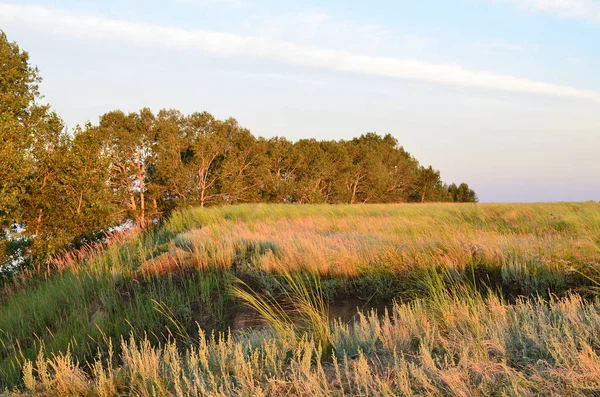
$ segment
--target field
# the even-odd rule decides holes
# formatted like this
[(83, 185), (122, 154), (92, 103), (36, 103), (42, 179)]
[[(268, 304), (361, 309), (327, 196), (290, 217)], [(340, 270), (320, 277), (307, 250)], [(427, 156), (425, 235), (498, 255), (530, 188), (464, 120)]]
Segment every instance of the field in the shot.
[(45, 268), (31, 269), (0, 290), (0, 380), (2, 387), (15, 393), (47, 395), (262, 395), (335, 396), (398, 395), (594, 395), (600, 392), (600, 305), (596, 297), (600, 281), (600, 203), (514, 204), (318, 205), (244, 205), (180, 211), (151, 232), (123, 234), (106, 243), (53, 259)]

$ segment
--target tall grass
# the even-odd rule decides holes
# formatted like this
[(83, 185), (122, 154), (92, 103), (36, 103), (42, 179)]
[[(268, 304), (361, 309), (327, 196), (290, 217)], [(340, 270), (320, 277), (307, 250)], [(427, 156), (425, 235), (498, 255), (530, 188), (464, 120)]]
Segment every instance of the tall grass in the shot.
[(329, 355), (322, 356), (322, 347), (310, 336), (294, 340), (276, 338), (267, 330), (247, 334), (206, 336), (201, 329), (197, 343), (180, 350), (173, 341), (156, 347), (146, 339), (122, 338), (118, 368), (110, 356), (99, 356), (89, 363), (90, 373), (67, 352), (50, 358), (26, 361), (23, 376), (29, 393), (37, 395), (84, 395), (115, 396), (121, 394), (148, 396), (394, 396), (398, 395), (517, 396), (577, 396), (596, 395), (600, 389), (600, 333), (600, 302), (587, 303), (575, 295), (557, 300), (518, 300), (513, 306), (503, 303), (493, 296), (462, 301), (455, 290), (434, 305), (428, 300), (418, 300), (408, 304), (397, 304), (382, 317), (373, 312), (363, 314), (352, 324), (334, 323), (328, 332), (335, 348)]
[[(569, 296), (569, 289), (593, 286), (600, 259), (600, 203), (529, 204), (477, 204), (373, 205), (339, 206), (245, 205), (180, 211), (154, 231), (121, 237), (114, 243), (58, 258), (47, 267), (17, 279), (0, 290), (0, 387), (24, 386), (22, 374), (24, 362), (33, 368), (42, 347), (44, 360), (65, 356), (68, 350), (71, 362), (79, 362), (88, 388), (99, 351), (105, 366), (110, 345), (113, 350), (114, 371), (127, 380), (128, 369), (119, 364), (124, 360), (122, 338), (132, 334), (138, 349), (142, 340), (161, 355), (168, 341), (180, 346), (200, 342), (196, 330), (198, 324), (208, 332), (227, 329), (240, 300), (230, 294), (234, 279), (241, 279), (261, 294), (257, 297), (284, 295), (295, 288), (281, 275), (308, 272), (318, 278), (323, 302), (357, 296), (367, 301), (400, 299), (406, 301), (429, 295), (422, 282), (431, 269), (450, 272), (457, 280), (475, 280), (476, 289), (488, 286), (511, 296)], [(314, 345), (311, 361), (314, 365), (315, 350), (327, 351), (326, 339), (341, 352), (337, 336), (346, 325), (340, 324), (319, 330), (319, 321), (310, 326), (310, 316), (296, 322), (301, 328), (318, 330), (291, 339)], [(303, 309), (314, 307), (315, 319), (323, 319), (320, 303), (314, 302)], [(369, 330), (361, 326), (348, 333), (354, 337)], [(360, 345), (363, 352), (380, 349), (367, 343)], [(349, 364), (358, 351), (347, 351)], [(250, 333), (248, 339), (261, 339), (264, 335)], [(332, 367), (323, 366), (328, 379)], [(301, 299), (290, 307), (303, 307)], [(444, 313), (448, 309), (438, 305), (438, 313)], [(171, 383), (159, 386), (173, 391)], [(121, 382), (110, 380), (121, 391)], [(292, 296), (303, 297), (301, 289)], [(430, 298), (428, 311), (435, 307)], [(463, 293), (456, 301), (466, 301)], [(337, 361), (347, 356), (337, 353)], [(435, 315), (430, 311), (423, 320)], [(215, 380), (223, 375), (212, 374)]]
[[(232, 290), (234, 296), (240, 299), (249, 307), (261, 315), (277, 332), (280, 337), (293, 340), (308, 335), (326, 352), (331, 350), (329, 309), (318, 272), (292, 272), (288, 270), (282, 270), (283, 282), (280, 289), (285, 292), (278, 298), (268, 297), (256, 292), (240, 279)], [(286, 310), (277, 299), (283, 299), (289, 306)]]
[[(250, 266), (268, 271), (277, 271), (282, 268), (299, 269), (317, 269), (322, 276), (343, 277), (355, 277), (376, 271), (384, 271), (394, 273), (438, 266), (464, 271), (469, 265), (500, 271), (506, 267), (505, 276), (510, 279), (515, 263), (533, 276), (540, 269), (551, 275), (564, 276), (574, 263), (598, 262), (599, 256), (593, 243), (600, 227), (600, 204), (591, 203), (578, 205), (484, 205), (368, 206), (312, 206), (298, 208), (291, 206), (251, 206), (245, 211), (235, 207), (205, 213), (196, 211), (186, 212), (188, 229), (179, 233), (175, 240), (179, 247), (200, 264), (213, 263), (225, 269), (235, 265), (240, 252), (250, 255)], [(555, 211), (565, 214), (560, 220), (555, 220)], [(542, 275), (533, 281), (545, 281)], [(192, 226), (197, 221), (202, 227)], [(197, 220), (201, 213), (204, 219)]]

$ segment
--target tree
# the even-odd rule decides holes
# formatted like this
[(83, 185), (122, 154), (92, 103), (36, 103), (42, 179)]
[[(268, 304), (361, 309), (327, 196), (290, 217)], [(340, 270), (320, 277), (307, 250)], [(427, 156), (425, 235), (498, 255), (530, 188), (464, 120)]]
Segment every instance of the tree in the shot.
[(149, 193), (153, 190), (152, 175), (154, 168), (156, 137), (154, 129), (155, 117), (149, 109), (143, 109), (138, 113), (131, 113), (127, 115), (120, 111), (114, 111), (101, 116), (99, 128), (99, 132), (104, 139), (104, 151), (111, 157), (111, 175), (109, 180), (115, 194), (116, 201), (120, 208), (120, 217), (122, 221), (132, 220), (139, 227), (146, 227), (153, 218), (158, 215), (158, 202), (156, 197), (151, 197)]
[(61, 229), (60, 235), (51, 232), (54, 226), (62, 224), (63, 210), (65, 206), (64, 185), (61, 180), (64, 176), (63, 171), (68, 160), (68, 137), (65, 133), (62, 122), (56, 114), (48, 113), (47, 117), (39, 119), (34, 128), (31, 128), (32, 141), (27, 154), (29, 162), (29, 168), (25, 178), (22, 182), (23, 190), (19, 197), (20, 217), (19, 222), (24, 228), (24, 233), (32, 239), (32, 252), (34, 256), (41, 256), (65, 244), (66, 232)]
[(176, 110), (162, 110), (158, 113), (155, 124), (157, 142), (155, 149), (154, 189), (153, 196), (158, 198), (160, 214), (166, 215), (178, 207), (189, 203), (194, 186), (193, 176), (190, 165), (194, 155), (191, 145), (194, 134), (187, 126), (187, 118)]
[(334, 141), (318, 141), (314, 139), (303, 139), (295, 143), (291, 149), (289, 156), (294, 165), (293, 196), (293, 202), (304, 203), (316, 203), (323, 202), (332, 203), (337, 201), (340, 190), (340, 185), (343, 180), (342, 173), (346, 172), (350, 164), (348, 154), (342, 145)]
[(35, 129), (31, 147), (27, 150), (31, 160), (29, 171), (23, 182), (23, 193), (19, 196), (20, 224), (24, 227), (23, 234), (31, 239), (30, 254), (38, 260), (61, 249), (91, 241), (99, 237), (109, 227), (115, 224), (115, 209), (111, 204), (112, 192), (107, 183), (109, 176), (109, 159), (103, 151), (102, 143), (95, 129), (89, 126), (84, 129), (77, 127), (72, 135), (65, 131), (59, 118), (54, 113), (49, 113), (48, 118)]
[(258, 138), (256, 145), (258, 151), (256, 165), (257, 178), (260, 182), (259, 189), (260, 201), (272, 203), (280, 202), (284, 202), (288, 203), (293, 202), (295, 173), (298, 165), (291, 159), (290, 152), (294, 144), (283, 137), (276, 137), (270, 139)]
[(14, 224), (18, 220), (20, 211), (18, 204), (24, 178), (27, 172), (26, 152), (31, 140), (30, 132), (28, 127), (35, 119), (41, 110), (34, 102), (40, 97), (38, 69), (30, 65), (28, 53), (21, 50), (17, 44), (9, 41), (4, 32), (0, 30), (0, 263), (4, 262), (4, 255), (10, 255), (6, 250), (8, 237)]
[(430, 201), (450, 201), (451, 199), (447, 187), (444, 186), (441, 180), (439, 171), (433, 169), (431, 166), (427, 167), (420, 166), (417, 171), (412, 192), (410, 196), (411, 201), (423, 202)]
[[(62, 123), (56, 114), (50, 111), (49, 106), (36, 103), (42, 98), (39, 92), (40, 79), (38, 69), (30, 65), (28, 53), (20, 49), (16, 43), (9, 42), (4, 32), (0, 31), (0, 260), (3, 264), (6, 258), (14, 258), (13, 253), (7, 252), (6, 248), (12, 246), (11, 241), (24, 239), (21, 235), (36, 236), (36, 225), (38, 232), (42, 221), (39, 210), (32, 217), (33, 206), (31, 200), (37, 199), (32, 192), (33, 180), (40, 176), (45, 165), (43, 160), (36, 158), (44, 150), (49, 151), (54, 150), (52, 146), (58, 144)], [(48, 187), (49, 175), (38, 182), (45, 183), (44, 189)]]
[(345, 182), (352, 165), (350, 156), (344, 144), (340, 142), (332, 141), (321, 141), (320, 144), (322, 155), (319, 163), (315, 165), (319, 171), (320, 185), (319, 194), (323, 201), (332, 204), (346, 202), (347, 188)]
[(64, 186), (62, 194), (66, 203), (63, 215), (67, 213), (68, 228), (71, 236), (76, 244), (94, 239), (110, 227), (114, 226), (119, 222), (115, 215), (118, 210), (112, 201), (113, 193), (108, 183), (110, 176), (110, 163), (111, 159), (104, 150), (103, 141), (97, 129), (89, 124), (83, 128), (77, 127), (73, 133), (69, 142), (68, 151), (61, 174), (61, 182)]
[(255, 202), (259, 200), (260, 196), (259, 186), (261, 185), (257, 172), (259, 165), (260, 150), (256, 143), (255, 137), (246, 129), (241, 127), (235, 119), (230, 118), (222, 122), (218, 123), (219, 129), (219, 133), (229, 144), (225, 155), (221, 165), (221, 179), (219, 188), (221, 193), (221, 197), (224, 203), (233, 204), (241, 202)]
[(369, 133), (345, 143), (352, 160), (352, 168), (348, 174), (347, 187), (350, 195), (349, 202), (354, 203), (358, 201), (365, 202), (392, 202), (405, 201), (405, 197), (414, 177), (414, 171), (418, 164), (412, 157), (401, 148), (395, 138), (388, 134), (382, 137), (374, 133)]
[(448, 187), (448, 191), (451, 196), (453, 202), (479, 202), (475, 191), (469, 188), (468, 184), (462, 182), (458, 187), (454, 182)]
[(458, 202), (478, 202), (478, 198), (474, 190), (470, 189), (467, 183), (461, 183), (458, 188), (458, 192), (457, 199)]
[(190, 131), (191, 140), (190, 145), (192, 156), (188, 164), (194, 183), (194, 187), (191, 193), (191, 198), (202, 207), (209, 204), (224, 203), (233, 203), (239, 201), (251, 201), (258, 196), (258, 191), (253, 189), (259, 186), (256, 176), (255, 169), (258, 152), (255, 140), (248, 130), (241, 128), (234, 118), (219, 122), (209, 112), (191, 114), (187, 120), (187, 127)]
[(418, 168), (418, 163), (409, 153), (405, 151), (403, 147), (399, 146), (397, 140), (390, 135), (386, 135), (384, 139), (385, 146), (381, 149), (382, 161), (386, 165), (387, 175), (386, 192), (382, 198), (386, 202), (404, 202), (408, 201), (409, 190), (415, 179), (415, 172)]
[(219, 189), (219, 181), (222, 176), (221, 172), (221, 166), (229, 147), (229, 143), (226, 137), (221, 134), (219, 123), (213, 116), (206, 112), (202, 113), (195, 113), (189, 116), (187, 121), (187, 125), (191, 133), (191, 141), (190, 146), (192, 153), (192, 157), (189, 163), (189, 169), (191, 172), (191, 179), (194, 183), (190, 196), (202, 207), (215, 201), (222, 193)]

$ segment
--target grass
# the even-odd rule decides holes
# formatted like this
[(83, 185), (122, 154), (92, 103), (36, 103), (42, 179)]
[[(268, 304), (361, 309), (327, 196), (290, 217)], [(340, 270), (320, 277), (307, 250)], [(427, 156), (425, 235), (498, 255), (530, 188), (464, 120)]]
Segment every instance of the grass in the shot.
[[(589, 331), (596, 321), (598, 304), (593, 297), (600, 275), (600, 206), (599, 202), (542, 204), (306, 205), (247, 205), (179, 211), (153, 232), (123, 236), (109, 244), (58, 258), (45, 268), (25, 274), (0, 290), (0, 386), (22, 391), (28, 385), (42, 394), (60, 393), (59, 383), (100, 395), (114, 395), (115, 390), (149, 395), (176, 394), (205, 389), (207, 395), (241, 395), (241, 384), (266, 395), (290, 393), (312, 395), (307, 391), (344, 395), (368, 395), (377, 385), (415, 392), (448, 394), (452, 386), (443, 386), (445, 377), (458, 376), (463, 391), (484, 383), (491, 387), (492, 369), (497, 368), (506, 394), (572, 390), (574, 394), (586, 392), (558, 376), (566, 364), (544, 353), (545, 364), (529, 360), (542, 347), (529, 345), (529, 338), (544, 338), (542, 327), (567, 327), (563, 322), (574, 320), (580, 329), (567, 328), (573, 345), (560, 345), (565, 358), (585, 354), (593, 361), (599, 345)], [(272, 339), (273, 330), (232, 331), (231, 337), (218, 334), (234, 324), (237, 313), (243, 310), (240, 293), (233, 294), (238, 278), (246, 284), (247, 302), (255, 298), (254, 307), (271, 311), (273, 302), (280, 302), (282, 311), (270, 313), (284, 328), (292, 326), (294, 337)], [(370, 304), (397, 301), (388, 316), (379, 317), (366, 313), (354, 325), (327, 320), (325, 306), (355, 295)], [(492, 338), (506, 360), (498, 364), (492, 356), (485, 358), (485, 333), (490, 331), (483, 321), (499, 326), (510, 339)], [(373, 382), (359, 387), (350, 372), (362, 371), (359, 362), (374, 374)], [(402, 342), (372, 344), (366, 334), (385, 331)], [(569, 373), (592, 387), (586, 371), (570, 362)], [(221, 363), (202, 368), (199, 348)], [(140, 375), (137, 360), (145, 360), (153, 376)], [(242, 355), (232, 358), (219, 351), (227, 346)], [(521, 314), (523, 324), (514, 330), (509, 324)], [(233, 377), (237, 365), (246, 368), (240, 379)], [(439, 273), (454, 281), (440, 286)], [(202, 335), (215, 331), (217, 336), (206, 341)], [(469, 319), (461, 324), (459, 306)], [(468, 361), (482, 368), (466, 370)], [(402, 322), (411, 324), (410, 339)], [(74, 381), (56, 380), (59, 373)], [(38, 366), (46, 362), (48, 377)], [(434, 364), (423, 355), (428, 348)], [(299, 274), (311, 275), (312, 279), (299, 279)], [(517, 335), (527, 326), (533, 329)], [(408, 313), (419, 318), (407, 320)], [(179, 373), (171, 365), (181, 365)]]
[(254, 310), (266, 320), (281, 337), (294, 340), (303, 335), (310, 335), (326, 355), (331, 350), (329, 308), (324, 293), (319, 273), (293, 272), (284, 269), (282, 273), (285, 284), (281, 286), (285, 300), (290, 306), (286, 308), (275, 299), (269, 299), (251, 289), (247, 284), (240, 280), (237, 285), (232, 288), (233, 295), (242, 300), (246, 306)]
[(321, 346), (310, 337), (298, 339), (274, 338), (270, 331), (259, 331), (249, 334), (206, 336), (201, 329), (197, 344), (191, 344), (182, 349), (171, 341), (155, 347), (148, 339), (123, 338), (120, 357), (97, 356), (91, 364), (91, 372), (77, 363), (68, 352), (47, 359), (40, 358), (25, 363), (24, 382), (29, 393), (40, 395), (88, 395), (111, 396), (119, 394), (147, 396), (183, 396), (192, 395), (215, 396), (346, 396), (444, 395), (473, 396), (503, 395), (508, 396), (566, 395), (573, 396), (596, 395), (600, 387), (600, 358), (598, 350), (600, 343), (600, 302), (587, 303), (577, 296), (548, 300), (519, 300), (511, 306), (494, 297), (461, 297), (459, 292), (444, 296), (444, 301), (417, 300), (406, 304), (395, 304), (389, 313), (379, 317), (375, 312), (364, 313), (352, 324), (337, 322), (331, 325), (328, 336), (335, 348), (323, 358)]

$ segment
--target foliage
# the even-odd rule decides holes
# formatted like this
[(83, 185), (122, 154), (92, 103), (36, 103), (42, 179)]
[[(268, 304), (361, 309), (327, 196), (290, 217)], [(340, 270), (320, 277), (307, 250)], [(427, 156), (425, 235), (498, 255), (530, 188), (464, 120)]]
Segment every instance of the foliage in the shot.
[(448, 191), (450, 194), (453, 202), (477, 202), (478, 200), (477, 196), (474, 190), (470, 189), (466, 183), (461, 183), (458, 187), (453, 183), (448, 187)]
[(65, 131), (61, 119), (46, 105), (38, 104), (41, 98), (38, 88), (41, 79), (36, 68), (30, 66), (27, 52), (23, 51), (14, 43), (9, 42), (5, 34), (0, 31), (0, 122), (0, 275), (4, 276), (5, 267), (14, 268), (16, 264), (29, 263), (34, 259), (39, 263), (48, 255), (75, 244), (81, 244), (92, 240), (114, 223), (112, 214), (115, 208), (110, 206), (110, 192), (106, 184), (108, 164), (89, 126), (84, 129), (78, 128), (71, 135)]

